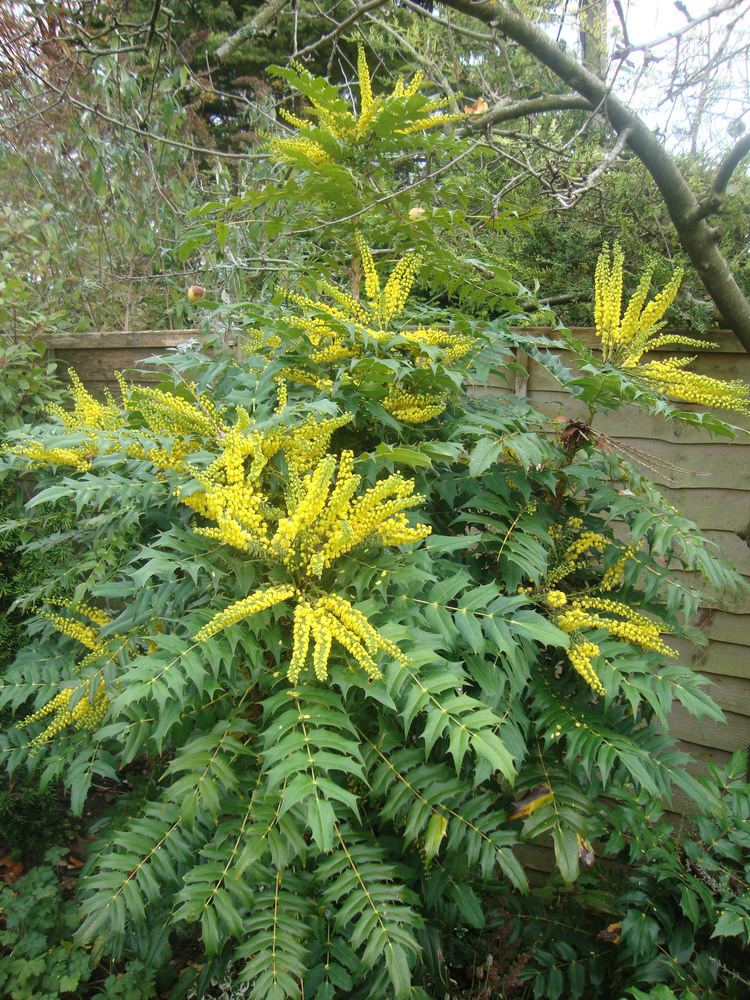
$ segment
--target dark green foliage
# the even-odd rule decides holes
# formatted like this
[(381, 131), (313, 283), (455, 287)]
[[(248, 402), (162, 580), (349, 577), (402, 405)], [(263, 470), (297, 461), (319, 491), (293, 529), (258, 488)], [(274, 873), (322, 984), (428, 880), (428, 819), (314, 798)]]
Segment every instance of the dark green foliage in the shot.
[(505, 971), (507, 995), (517, 995), (511, 985), (523, 983), (534, 997), (567, 998), (610, 996), (652, 997), (656, 1000), (706, 998), (740, 1000), (748, 994), (747, 948), (750, 941), (750, 834), (747, 826), (750, 813), (750, 786), (747, 782), (747, 751), (740, 751), (723, 767), (711, 765), (700, 783), (720, 805), (713, 815), (707, 812), (682, 820), (678, 827), (633, 803), (624, 803), (615, 810), (615, 832), (602, 839), (594, 867), (584, 872), (574, 887), (564, 887), (554, 880), (531, 893), (520, 907), (514, 904), (508, 968), (523, 956), (522, 972)]
[(0, 992), (10, 1000), (57, 1000), (61, 998), (96, 1000), (149, 1000), (155, 995), (154, 972), (140, 962), (132, 961), (121, 971), (101, 967), (89, 949), (75, 945), (72, 940), (80, 922), (79, 906), (63, 895), (56, 869), (65, 851), (53, 849), (47, 853), (44, 864), (39, 864), (10, 885), (0, 885)]
[(70, 832), (70, 819), (66, 801), (58, 794), (56, 788), (41, 788), (36, 776), (18, 775), (10, 780), (4, 773), (0, 791), (0, 845), (20, 858), (26, 865), (39, 863), (46, 850), (54, 844), (60, 843), (64, 836)]

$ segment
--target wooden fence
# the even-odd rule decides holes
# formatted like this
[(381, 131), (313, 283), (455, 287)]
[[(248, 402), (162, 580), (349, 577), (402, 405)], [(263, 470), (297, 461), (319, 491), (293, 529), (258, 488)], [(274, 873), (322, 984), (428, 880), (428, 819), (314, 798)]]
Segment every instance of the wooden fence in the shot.
[[(679, 422), (669, 422), (630, 408), (596, 418), (596, 427), (610, 438), (633, 446), (653, 457), (653, 469), (644, 470), (683, 515), (695, 521), (739, 572), (750, 580), (750, 438), (732, 442), (710, 439), (706, 433)], [(701, 623), (709, 643), (703, 649), (677, 642), (684, 659), (715, 683), (710, 693), (726, 713), (727, 725), (693, 719), (677, 705), (671, 718), (672, 731), (698, 759), (725, 760), (730, 752), (750, 744), (750, 596), (702, 610)], [(136, 367), (144, 360), (201, 334), (195, 330), (54, 334), (45, 338), (50, 352), (61, 368), (74, 367), (86, 385), (95, 390), (112, 383), (112, 372)], [(501, 395), (510, 391), (527, 397), (535, 407), (551, 416), (586, 417), (585, 407), (569, 395), (546, 370), (519, 351), (526, 376), (517, 377), (514, 388), (499, 384), (488, 391)], [(720, 330), (709, 335), (717, 349), (700, 353), (692, 369), (716, 377), (750, 379), (750, 359), (730, 332)], [(593, 332), (582, 328), (574, 332), (589, 346), (594, 346)], [(730, 421), (750, 430), (750, 418), (729, 414)], [(537, 330), (537, 334), (554, 334), (549, 330)]]

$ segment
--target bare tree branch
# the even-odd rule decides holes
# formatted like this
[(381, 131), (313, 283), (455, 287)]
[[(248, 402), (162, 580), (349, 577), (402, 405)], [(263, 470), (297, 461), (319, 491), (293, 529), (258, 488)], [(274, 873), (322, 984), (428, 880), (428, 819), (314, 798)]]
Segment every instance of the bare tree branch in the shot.
[[(748, 352), (750, 352), (750, 303), (739, 287), (725, 258), (718, 247), (718, 232), (699, 215), (699, 202), (674, 159), (643, 120), (636, 114), (598, 78), (583, 67), (569, 52), (564, 50), (525, 17), (500, 0), (445, 0), (447, 6), (483, 22), (520, 45), (587, 101), (591, 108), (600, 108), (617, 135), (628, 130), (627, 144), (649, 171), (660, 192), (683, 247), (725, 320)], [(726, 10), (737, 4), (725, 1)]]
[(232, 153), (195, 145), (164, 137), (110, 116), (98, 108), (81, 101), (57, 86), (27, 65), (26, 70), (32, 75), (44, 86), (73, 105), (115, 126), (163, 144), (214, 157), (234, 160), (265, 159), (269, 155), (264, 153)]
[(723, 196), (734, 172), (742, 161), (750, 152), (750, 133), (741, 137), (723, 159), (716, 173), (712, 187), (714, 194)]
[(750, 133), (742, 136), (725, 156), (716, 172), (710, 192), (698, 205), (695, 214), (695, 220), (703, 219), (721, 212), (727, 187), (733, 174), (742, 161), (750, 152)]
[(369, 0), (369, 2), (365, 3), (360, 6), (355, 4), (355, 8), (354, 12), (337, 25), (332, 31), (315, 41), (295, 54), (299, 58), (313, 51), (339, 35), (353, 23), (373, 9), (383, 6), (386, 0)]
[(631, 134), (631, 130), (627, 127), (619, 135), (616, 142), (612, 148), (596, 167), (587, 176), (577, 184), (569, 195), (560, 194), (558, 200), (562, 208), (567, 209), (574, 207), (586, 193), (594, 187), (598, 180), (619, 158)]
[(651, 50), (669, 42), (678, 40), (687, 33), (691, 31), (698, 25), (742, 5), (747, 0), (724, 0), (697, 17), (693, 18), (685, 25), (647, 43), (639, 44), (627, 43), (612, 54), (614, 59), (624, 59), (634, 52)]
[(289, 0), (269, 0), (266, 4), (260, 8), (253, 18), (242, 26), (222, 43), (216, 51), (216, 56), (222, 62), (245, 41), (254, 35), (268, 28), (272, 21), (289, 2)]
[(477, 32), (463, 26), (447, 21), (411, 0), (400, 0), (404, 5), (420, 15), (428, 18), (441, 26), (446, 28), (450, 31), (454, 31), (476, 40), (492, 43), (496, 41), (496, 36), (493, 34)]

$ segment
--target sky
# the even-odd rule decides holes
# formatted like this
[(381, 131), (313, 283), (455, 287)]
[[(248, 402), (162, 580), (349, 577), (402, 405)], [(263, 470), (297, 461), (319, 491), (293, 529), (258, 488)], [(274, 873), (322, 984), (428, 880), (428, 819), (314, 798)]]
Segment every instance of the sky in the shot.
[[(717, 156), (734, 144), (740, 122), (750, 129), (750, 69), (747, 54), (737, 54), (730, 65), (722, 65), (717, 68), (706, 94), (709, 100), (704, 113), (700, 113), (701, 87), (694, 87), (674, 100), (664, 100), (669, 91), (676, 47), (673, 41), (653, 50), (663, 59), (651, 66), (633, 91), (633, 82), (641, 64), (641, 57), (633, 56), (632, 67), (624, 67), (616, 85), (620, 94), (629, 98), (632, 105), (651, 126), (661, 132), (669, 146), (690, 148), (692, 141), (690, 135), (697, 120), (698, 149)], [(719, 4), (719, 0), (686, 0), (683, 4), (669, 0), (622, 0), (631, 43), (642, 44), (656, 40), (688, 23), (683, 8), (695, 19)], [(694, 54), (694, 66), (703, 65), (708, 57), (716, 53), (725, 41), (729, 52), (750, 45), (750, 1), (712, 21), (699, 24), (688, 37), (699, 50)], [(618, 29), (619, 20), (611, 2), (608, 25), (611, 34)], [(726, 27), (737, 15), (738, 11), (745, 14), (726, 38)], [(683, 44), (682, 59), (687, 55)], [(617, 39), (611, 36), (610, 43), (614, 44)]]

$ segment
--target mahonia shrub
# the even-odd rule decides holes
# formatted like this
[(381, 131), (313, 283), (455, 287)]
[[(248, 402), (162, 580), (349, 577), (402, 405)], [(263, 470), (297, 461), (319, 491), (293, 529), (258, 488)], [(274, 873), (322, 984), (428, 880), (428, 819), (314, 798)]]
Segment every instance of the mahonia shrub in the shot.
[[(698, 676), (677, 662), (663, 636), (688, 634), (702, 594), (673, 570), (700, 574), (717, 590), (737, 585), (738, 577), (619, 451), (602, 447), (584, 425), (554, 426), (523, 399), (497, 390), (514, 377), (515, 340), (502, 324), (408, 300), (420, 274), (418, 253), (387, 250), (386, 267), (352, 221), (347, 244), (359, 263), (345, 288), (342, 262), (308, 293), (283, 290), (276, 302), (244, 306), (240, 352), (201, 353), (189, 344), (164, 359), (160, 384), (133, 385), (121, 377), (119, 398), (95, 399), (73, 375), (68, 405), (9, 439), (5, 462), (37, 476), (28, 519), (53, 502), (76, 512), (75, 523), (58, 541), (74, 545), (76, 555), (28, 595), (37, 610), (26, 646), (4, 674), (0, 702), (16, 714), (0, 745), (9, 768), (30, 767), (66, 784), (79, 811), (94, 780), (126, 781), (116, 813), (101, 817), (81, 883), (84, 918), (78, 936), (100, 950), (164, 964), (180, 939), (201, 943), (180, 987), (198, 991), (229, 973), (255, 997), (430, 997), (445, 989), (496, 897), (518, 899), (529, 889), (519, 847), (551, 842), (560, 877), (568, 884), (597, 859), (594, 842), (629, 822), (619, 803), (669, 803), (675, 784), (705, 809), (722, 810), (720, 798), (685, 769), (690, 760), (667, 734), (668, 713), (676, 700), (697, 717), (722, 718)], [(303, 79), (313, 105), (341, 116), (319, 115), (319, 129), (340, 130), (341, 159), (356, 158), (365, 109), (393, 146), (436, 110), (403, 89), (376, 105), (364, 86), (359, 118), (349, 119), (322, 84)], [(326, 164), (309, 147), (275, 146), (278, 157), (308, 178)]]

